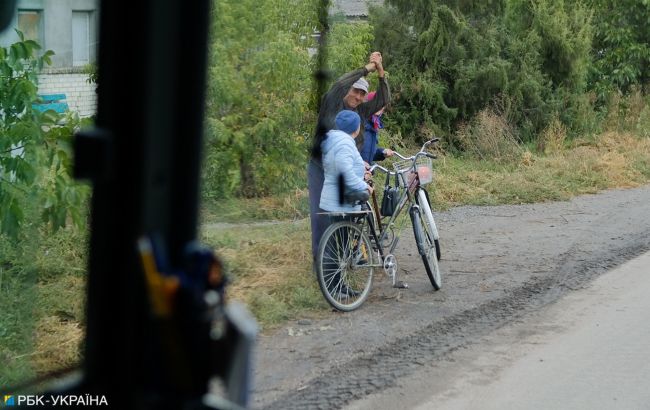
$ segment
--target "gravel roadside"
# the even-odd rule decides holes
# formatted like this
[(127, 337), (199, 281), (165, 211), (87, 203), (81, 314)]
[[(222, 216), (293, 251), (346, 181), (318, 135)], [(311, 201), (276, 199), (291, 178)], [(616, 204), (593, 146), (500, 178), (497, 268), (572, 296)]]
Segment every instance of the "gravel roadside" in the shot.
[(333, 312), (322, 320), (298, 320), (261, 337), (258, 342), (252, 403), (255, 408), (297, 409), (316, 408), (338, 408), (351, 401), (395, 384), (398, 379), (444, 358), (445, 353), (462, 347), (471, 341), (586, 284), (603, 272), (650, 249), (650, 185), (640, 188), (606, 191), (598, 194), (581, 196), (570, 201), (527, 205), (483, 207), (459, 207), (435, 214), (441, 235), (443, 287), (438, 293), (433, 291), (416, 250), (411, 232), (406, 227), (396, 253), (401, 279), (409, 283), (409, 289), (392, 289), (383, 272), (377, 272), (372, 296), (358, 311), (344, 314)]

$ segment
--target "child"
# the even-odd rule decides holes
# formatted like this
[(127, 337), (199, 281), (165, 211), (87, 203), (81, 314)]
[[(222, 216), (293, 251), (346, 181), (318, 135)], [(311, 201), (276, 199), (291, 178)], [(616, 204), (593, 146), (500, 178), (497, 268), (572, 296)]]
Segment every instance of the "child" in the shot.
[[(394, 153), (391, 149), (378, 147), (378, 131), (383, 128), (381, 117), (384, 111), (385, 107), (383, 107), (364, 121), (365, 131), (364, 144), (361, 150), (361, 155), (363, 160), (370, 165), (374, 163), (374, 161), (381, 161), (388, 157), (392, 156)], [(367, 101), (371, 101), (375, 98), (376, 92), (370, 92), (367, 97)]]

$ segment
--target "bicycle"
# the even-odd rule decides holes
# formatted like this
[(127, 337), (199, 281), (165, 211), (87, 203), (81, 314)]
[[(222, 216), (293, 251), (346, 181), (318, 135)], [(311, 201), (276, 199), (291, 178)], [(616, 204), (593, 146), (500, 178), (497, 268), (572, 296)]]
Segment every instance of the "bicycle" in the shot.
[(436, 156), (425, 151), (428, 146), (439, 141), (437, 137), (424, 143), (419, 152), (409, 158), (394, 152), (401, 160), (393, 164), (394, 172), (376, 164), (371, 167), (371, 171), (380, 170), (387, 174), (387, 185), (390, 177), (394, 177), (399, 188), (400, 195), (392, 215), (383, 217), (378, 213), (376, 197), (373, 197), (374, 209), (367, 200), (362, 202), (362, 210), (353, 212), (325, 212), (332, 218), (339, 219), (325, 230), (321, 239), (317, 256), (317, 272), (319, 287), (329, 304), (340, 311), (351, 311), (360, 307), (369, 295), (375, 268), (382, 268), (392, 280), (394, 287), (398, 287), (397, 274), (397, 261), (393, 253), (400, 238), (401, 228), (395, 229), (396, 222), (407, 204), (419, 253), (422, 258), (427, 275), (434, 289), (439, 290), (441, 286), (441, 275), (438, 263), (441, 255), (438, 232), (430, 205), (427, 191), (422, 186), (433, 181), (432, 161)]

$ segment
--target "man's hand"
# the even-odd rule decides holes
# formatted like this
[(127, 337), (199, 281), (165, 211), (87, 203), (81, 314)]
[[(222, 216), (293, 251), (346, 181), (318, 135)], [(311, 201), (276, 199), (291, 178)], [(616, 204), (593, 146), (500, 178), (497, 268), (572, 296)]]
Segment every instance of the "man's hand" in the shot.
[(390, 157), (394, 155), (394, 151), (390, 149), (386, 148), (387, 149), (384, 149), (383, 153), (385, 157)]
[(379, 76), (380, 77), (384, 77), (383, 58), (380, 52), (373, 52), (368, 61), (375, 64), (375, 68)]
[[(368, 71), (369, 72), (373, 72), (378, 70), (378, 65), (381, 66), (382, 61), (382, 57), (380, 52), (376, 51), (372, 53), (371, 54), (368, 61), (368, 63), (365, 67)], [(383, 72), (383, 66), (382, 68), (382, 74)]]
[(384, 76), (384, 70), (383, 65), (381, 61), (376, 61), (375, 64), (377, 73), (380, 78), (383, 78)]
[(370, 195), (372, 195), (372, 194), (374, 190), (374, 188), (372, 186), (368, 185), (368, 190)]

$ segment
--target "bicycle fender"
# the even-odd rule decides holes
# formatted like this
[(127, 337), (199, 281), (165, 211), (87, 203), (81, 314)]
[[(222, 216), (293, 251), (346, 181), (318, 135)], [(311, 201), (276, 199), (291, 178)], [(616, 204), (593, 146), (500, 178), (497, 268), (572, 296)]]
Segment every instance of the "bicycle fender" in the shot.
[[(416, 226), (415, 219), (415, 215), (417, 211), (417, 215), (420, 219), (422, 217), (420, 213), (420, 207), (416, 204), (415, 204), (411, 206), (409, 210), (409, 214), (411, 219), (412, 225), (414, 227)], [(418, 252), (421, 256), (425, 255), (425, 250), (423, 245), (422, 244), (422, 238), (417, 237), (415, 234), (416, 238), (416, 245), (417, 243)], [(415, 232), (415, 227), (414, 229), (414, 234)]]

